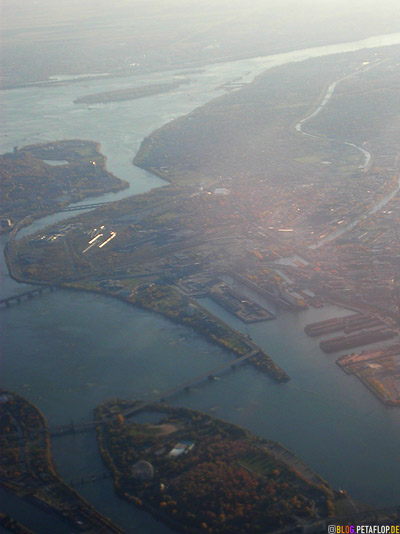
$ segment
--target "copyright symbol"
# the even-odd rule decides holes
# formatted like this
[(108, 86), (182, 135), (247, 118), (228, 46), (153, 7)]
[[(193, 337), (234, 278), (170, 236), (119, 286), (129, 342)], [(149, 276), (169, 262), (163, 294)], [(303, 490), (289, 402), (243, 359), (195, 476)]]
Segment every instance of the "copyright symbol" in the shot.
[(335, 525), (329, 525), (328, 528), (328, 534), (335, 534), (336, 530), (336, 529)]

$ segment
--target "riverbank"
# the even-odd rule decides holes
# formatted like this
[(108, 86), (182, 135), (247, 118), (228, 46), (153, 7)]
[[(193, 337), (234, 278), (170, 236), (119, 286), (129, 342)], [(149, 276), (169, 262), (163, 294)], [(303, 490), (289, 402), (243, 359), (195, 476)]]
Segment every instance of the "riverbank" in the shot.
[[(150, 274), (144, 277), (142, 273), (136, 281), (134, 274), (131, 278), (124, 278), (113, 280), (117, 262), (114, 258), (111, 273), (103, 274), (98, 281), (93, 280), (93, 273), (88, 272), (92, 265), (83, 254), (78, 253), (74, 247), (73, 241), (69, 239), (69, 233), (74, 225), (65, 226), (54, 235), (62, 237), (56, 243), (63, 241), (56, 254), (52, 250), (50, 262), (56, 257), (60, 267), (54, 271), (57, 277), (49, 279), (48, 262), (36, 263), (36, 258), (40, 261), (41, 254), (50, 250), (44, 241), (34, 238), (32, 253), (21, 253), (19, 243), (15, 240), (21, 225), (28, 224), (29, 220), (25, 220), (11, 232), (5, 251), (6, 260), (12, 277), (20, 282), (45, 284), (67, 288), (90, 290), (119, 298), (124, 301), (161, 314), (169, 319), (191, 328), (202, 335), (207, 339), (240, 356), (250, 355), (249, 362), (278, 382), (289, 381), (289, 377), (268, 355), (249, 339), (230, 327), (201, 307), (197, 301), (190, 299), (176, 286), (164, 282), (162, 278)], [(105, 224), (108, 218), (124, 215), (124, 210), (129, 215), (130, 201), (121, 209), (102, 215)], [(80, 266), (70, 272), (73, 281), (68, 281), (67, 265), (71, 260)], [(154, 199), (160, 192), (142, 197), (142, 202), (149, 203), (151, 211)], [(75, 218), (75, 226), (79, 226), (78, 237), (82, 235), (81, 222)], [(33, 277), (27, 277), (27, 262), (22, 259), (29, 257), (28, 267)], [(85, 223), (98, 215), (97, 210), (94, 214), (85, 217)], [(47, 242), (55, 244), (51, 232)], [(77, 272), (81, 267), (85, 273), (80, 276)], [(125, 254), (120, 257), (126, 260)], [(171, 202), (163, 204), (170, 206)], [(29, 265), (33, 265), (33, 271)], [(40, 247), (35, 246), (38, 242)]]

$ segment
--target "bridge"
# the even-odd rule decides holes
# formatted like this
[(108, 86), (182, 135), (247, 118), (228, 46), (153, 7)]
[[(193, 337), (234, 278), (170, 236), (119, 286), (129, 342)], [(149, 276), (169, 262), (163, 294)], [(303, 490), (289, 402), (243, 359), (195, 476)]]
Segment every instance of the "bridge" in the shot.
[[(190, 388), (206, 380), (212, 381), (225, 370), (229, 368), (235, 369), (239, 365), (245, 362), (249, 359), (258, 355), (260, 349), (253, 349), (252, 351), (231, 361), (229, 361), (210, 371), (200, 374), (195, 377), (156, 396), (133, 407), (129, 408), (121, 413), (124, 417), (128, 418), (143, 410), (147, 407), (158, 402), (164, 402), (166, 398), (170, 397), (182, 391), (190, 391)], [(96, 425), (101, 424), (97, 421), (91, 421), (77, 424), (72, 423), (68, 425), (50, 427), (49, 432), (51, 437), (59, 437), (70, 434), (77, 434), (92, 431)]]
[(84, 205), (72, 206), (68, 206), (58, 211), (60, 212), (79, 211), (79, 210), (96, 208), (98, 207), (107, 205), (111, 203), (112, 202), (100, 202), (96, 203), (88, 204)]
[(112, 477), (111, 472), (107, 472), (103, 471), (105, 472), (99, 472), (91, 474), (81, 476), (81, 477), (70, 480), (69, 483), (70, 486), (75, 487), (87, 484), (96, 482), (100, 480), (108, 479)]
[(85, 422), (77, 424), (72, 423), (67, 425), (51, 427), (48, 429), (51, 437), (57, 437), (66, 435), (71, 434), (77, 434), (92, 431), (98, 423), (91, 421), (89, 422)]
[(164, 402), (167, 397), (170, 397), (182, 391), (189, 391), (191, 387), (202, 382), (207, 379), (211, 381), (215, 379), (218, 374), (229, 368), (235, 369), (237, 366), (251, 358), (256, 356), (260, 351), (255, 349), (243, 356), (239, 357), (232, 361), (226, 363), (206, 373), (203, 373), (180, 385), (170, 389), (159, 395), (134, 407), (129, 408), (121, 413), (124, 417), (129, 417), (143, 410), (150, 405), (159, 402)]
[(53, 286), (41, 286), (34, 289), (23, 292), (0, 300), (0, 305), (4, 305), (8, 308), (12, 302), (16, 302), (20, 303), (24, 298), (30, 299), (37, 295), (41, 295), (44, 291), (48, 290), (52, 291), (56, 288)]
[[(148, 400), (125, 410), (121, 413), (124, 417), (128, 418), (145, 409), (152, 404), (165, 401), (165, 399), (183, 391), (190, 391), (191, 387), (200, 383), (206, 380), (213, 381), (217, 375), (229, 368), (234, 369), (241, 364), (253, 357), (257, 357), (260, 349), (254, 348), (253, 350), (233, 360), (226, 362), (210, 371), (203, 373)], [(83, 433), (93, 431), (97, 425), (102, 424), (108, 421), (112, 421), (114, 417), (100, 421), (89, 421), (76, 424), (72, 422), (66, 425), (48, 427), (48, 431), (51, 437), (61, 437), (66, 435)], [(32, 438), (46, 432), (46, 429), (40, 429), (33, 433)], [(20, 436), (17, 432), (12, 434), (8, 434), (7, 438), (20, 439)]]

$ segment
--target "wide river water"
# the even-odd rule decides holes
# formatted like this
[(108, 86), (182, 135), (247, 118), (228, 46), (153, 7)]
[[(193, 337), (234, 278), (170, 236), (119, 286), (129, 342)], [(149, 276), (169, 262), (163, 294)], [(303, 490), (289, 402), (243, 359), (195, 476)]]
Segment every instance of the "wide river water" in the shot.
[[(279, 315), (277, 320), (247, 326), (206, 298), (203, 303), (232, 326), (250, 335), (292, 377), (289, 383), (278, 385), (249, 366), (225, 374), (217, 381), (205, 384), (169, 400), (176, 404), (211, 412), (217, 416), (241, 425), (258, 434), (279, 441), (292, 450), (334, 486), (346, 489), (355, 499), (379, 506), (400, 502), (400, 410), (385, 408), (355, 377), (346, 375), (335, 365), (335, 354), (325, 355), (318, 347), (318, 339), (308, 338), (303, 331), (305, 323), (350, 312), (333, 306)], [(51, 425), (88, 420), (97, 403), (112, 397), (145, 398), (217, 366), (232, 356), (207, 342), (192, 331), (111, 298), (78, 292), (56, 291), (0, 311), (1, 333), (1, 385), (20, 394), (39, 405)], [(16, 89), (2, 92), (3, 135), (1, 139), (3, 153), (14, 146), (58, 139), (79, 138), (99, 141), (108, 160), (108, 169), (131, 184), (129, 190), (102, 197), (110, 201), (164, 184), (161, 180), (131, 165), (131, 161), (143, 138), (167, 122), (224, 93), (218, 86), (240, 76), (247, 82), (269, 67), (329, 54), (400, 43), (400, 34), (372, 38), (365, 41), (309, 49), (271, 56), (208, 66), (202, 72), (188, 74), (192, 82), (170, 93), (132, 101), (89, 106), (72, 104), (74, 99), (86, 94), (126, 87), (172, 80), (175, 73), (157, 73), (136, 77), (78, 82), (52, 87)], [(131, 533), (172, 532), (147, 514), (129, 505), (114, 494), (110, 479), (77, 488), (87, 499)], [(104, 470), (96, 448), (94, 433), (52, 439), (57, 470), (68, 480)], [(40, 533), (69, 532), (57, 517), (35, 508), (1, 489), (0, 507)], [(23, 286), (10, 279), (3, 258), (0, 263), (1, 295), (22, 292)], [(37, 221), (26, 233), (71, 215), (63, 213)]]

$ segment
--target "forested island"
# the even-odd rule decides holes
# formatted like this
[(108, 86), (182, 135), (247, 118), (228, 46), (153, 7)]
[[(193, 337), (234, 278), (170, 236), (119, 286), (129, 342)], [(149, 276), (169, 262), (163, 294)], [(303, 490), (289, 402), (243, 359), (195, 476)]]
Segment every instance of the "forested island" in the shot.
[(116, 90), (87, 95), (74, 100), (74, 104), (91, 104), (116, 102), (137, 99), (164, 93), (172, 91), (181, 85), (191, 83), (188, 79), (167, 83), (152, 84), (139, 87), (132, 87)]
[(0, 203), (0, 219), (9, 219), (13, 222), (17, 222), (25, 217), (29, 216), (34, 218), (58, 211), (72, 202), (76, 202), (90, 196), (100, 195), (107, 192), (120, 190), (128, 187), (128, 183), (116, 177), (106, 169), (106, 158), (100, 151), (100, 144), (95, 142), (82, 140), (63, 140), (26, 146), (22, 148), (15, 147), (13, 153), (4, 154), (0, 156), (0, 185), (2, 192)]
[(118, 400), (104, 403), (95, 410), (99, 446), (103, 460), (112, 473), (116, 490), (122, 497), (147, 510), (179, 532), (191, 533), (204, 532), (216, 534), (241, 534), (269, 532), (286, 527), (294, 526), (334, 514), (336, 500), (346, 501), (345, 496), (336, 492), (320, 477), (278, 443), (255, 436), (241, 427), (216, 419), (198, 411), (157, 404), (146, 407), (144, 412), (140, 412), (140, 423), (125, 418), (123, 413), (139, 403)]

